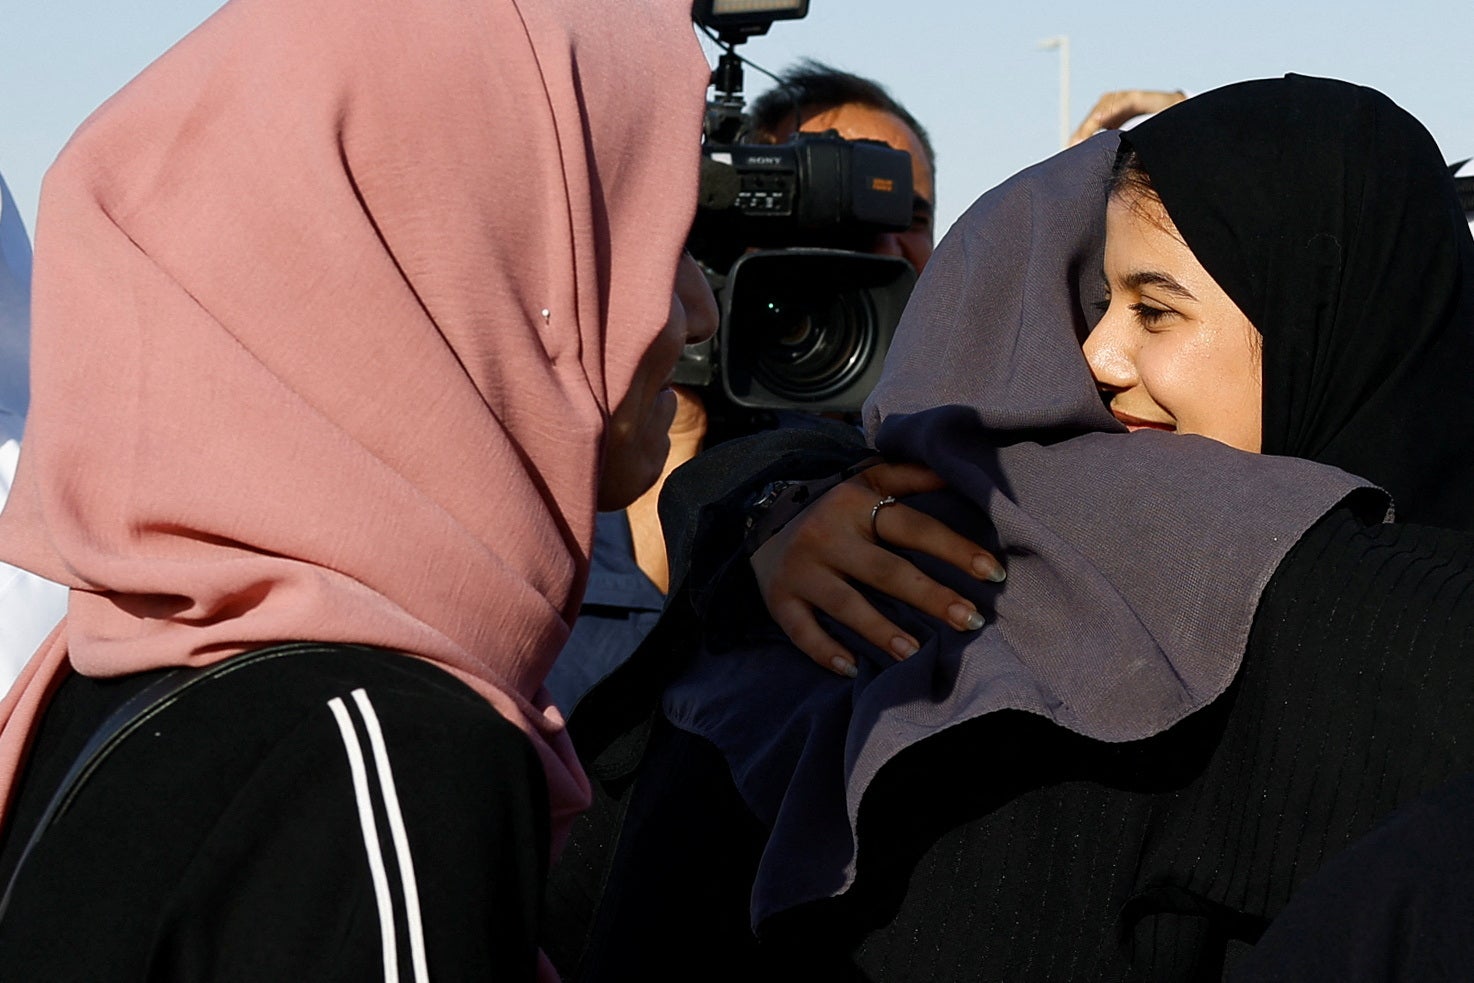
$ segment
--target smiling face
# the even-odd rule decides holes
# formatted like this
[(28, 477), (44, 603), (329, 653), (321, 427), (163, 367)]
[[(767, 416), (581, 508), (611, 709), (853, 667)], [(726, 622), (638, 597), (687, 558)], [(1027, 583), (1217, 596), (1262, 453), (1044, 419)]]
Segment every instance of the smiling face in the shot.
[(1202, 435), (1243, 450), (1259, 452), (1262, 440), (1262, 405), (1261, 338), (1257, 330), (1196, 259), (1169, 220), (1159, 201), (1128, 191), (1113, 193), (1108, 206), (1104, 269), (1109, 301), (1105, 314), (1084, 345), (1087, 362), (1114, 415), (1131, 430), (1154, 429)]
[(628, 392), (612, 413), (607, 429), (603, 466), (600, 476), (598, 508), (602, 511), (624, 509), (659, 479), (670, 448), (668, 432), (678, 408), (677, 394), (671, 389), (671, 378), (684, 347), (710, 338), (717, 328), (718, 314), (715, 299), (702, 271), (689, 254), (684, 254), (679, 263), (667, 322), (638, 365)]

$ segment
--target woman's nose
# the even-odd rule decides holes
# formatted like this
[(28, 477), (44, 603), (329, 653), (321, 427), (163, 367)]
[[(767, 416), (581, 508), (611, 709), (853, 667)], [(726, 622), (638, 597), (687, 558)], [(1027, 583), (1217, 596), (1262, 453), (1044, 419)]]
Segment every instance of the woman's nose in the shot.
[(677, 269), (676, 294), (685, 310), (686, 318), (686, 344), (694, 344), (708, 340), (715, 334), (719, 323), (719, 312), (714, 295), (701, 268), (689, 254), (683, 254)]
[(1119, 393), (1136, 385), (1135, 348), (1129, 344), (1128, 332), (1124, 330), (1118, 317), (1113, 316), (1113, 305), (1087, 338), (1083, 347), (1086, 360), (1097, 386), (1103, 390)]

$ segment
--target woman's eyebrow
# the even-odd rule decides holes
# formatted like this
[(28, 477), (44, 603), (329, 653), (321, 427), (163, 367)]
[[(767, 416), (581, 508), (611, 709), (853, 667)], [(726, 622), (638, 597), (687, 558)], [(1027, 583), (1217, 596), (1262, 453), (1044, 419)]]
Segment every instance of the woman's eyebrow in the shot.
[(1173, 277), (1164, 272), (1148, 270), (1137, 270), (1126, 274), (1122, 279), (1122, 284), (1131, 289), (1138, 289), (1149, 286), (1156, 287), (1168, 293), (1187, 300), (1196, 301), (1196, 297)]

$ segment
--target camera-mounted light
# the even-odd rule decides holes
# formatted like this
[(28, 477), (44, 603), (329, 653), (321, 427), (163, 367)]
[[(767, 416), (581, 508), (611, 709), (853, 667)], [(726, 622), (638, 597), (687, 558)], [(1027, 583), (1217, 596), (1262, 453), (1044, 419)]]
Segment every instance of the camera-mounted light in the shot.
[(718, 34), (728, 44), (740, 43), (750, 37), (764, 34), (775, 20), (803, 19), (808, 13), (809, 0), (695, 0), (693, 7), (693, 18), (695, 22)]

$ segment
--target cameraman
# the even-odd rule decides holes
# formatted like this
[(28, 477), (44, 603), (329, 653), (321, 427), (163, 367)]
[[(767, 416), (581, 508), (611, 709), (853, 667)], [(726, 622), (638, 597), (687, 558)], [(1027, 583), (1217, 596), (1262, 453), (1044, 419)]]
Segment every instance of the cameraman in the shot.
[(754, 100), (750, 112), (754, 142), (781, 144), (798, 133), (818, 133), (833, 129), (846, 140), (878, 140), (911, 155), (914, 196), (912, 225), (905, 231), (881, 233), (860, 252), (903, 257), (920, 273), (933, 252), (934, 241), (934, 183), (935, 153), (923, 126), (877, 82), (807, 59), (782, 77), (782, 84)]
[[(670, 451), (659, 482), (623, 512), (599, 513), (589, 579), (580, 613), (570, 637), (545, 682), (556, 703), (566, 714), (586, 690), (627, 658), (650, 631), (662, 611), (669, 578), (663, 535), (656, 506), (666, 476), (699, 453), (708, 430), (708, 415), (699, 389), (676, 385), (678, 409), (670, 430)], [(755, 99), (751, 107), (752, 143), (781, 143), (800, 133), (818, 133), (833, 129), (846, 140), (874, 139), (911, 154), (914, 196), (912, 225), (904, 231), (878, 234), (868, 241), (852, 245), (857, 251), (904, 258), (920, 273), (931, 256), (934, 242), (934, 153), (923, 126), (877, 82), (806, 59), (783, 76), (781, 85)], [(676, 286), (690, 318), (717, 317), (715, 302), (705, 281), (682, 274)]]

